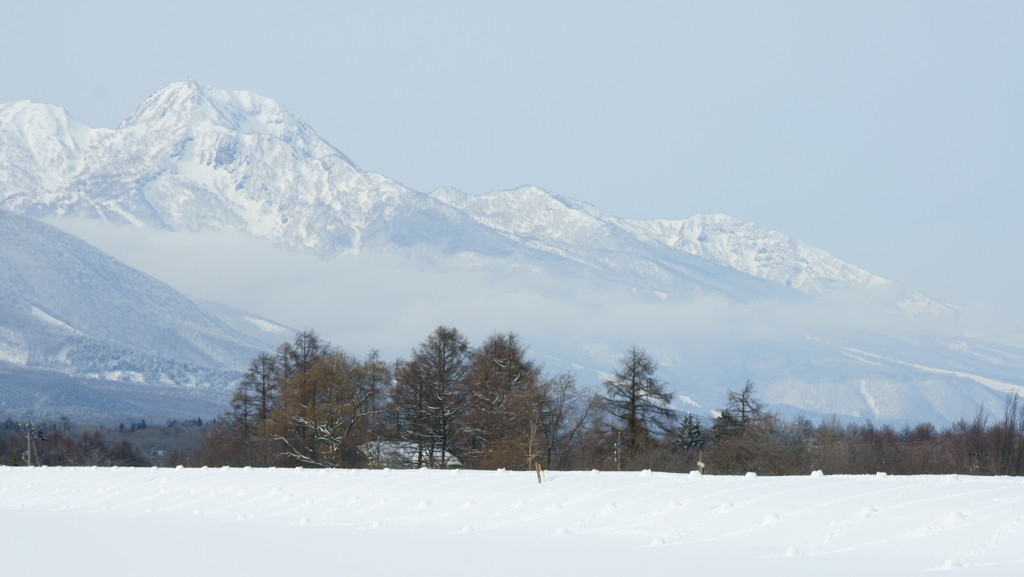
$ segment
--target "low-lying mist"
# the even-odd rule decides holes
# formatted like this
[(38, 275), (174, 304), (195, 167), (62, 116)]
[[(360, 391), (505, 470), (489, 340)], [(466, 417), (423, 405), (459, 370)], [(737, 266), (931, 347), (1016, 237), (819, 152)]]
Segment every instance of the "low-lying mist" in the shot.
[[(678, 299), (669, 294), (639, 291), (586, 274), (573, 277), (520, 263), (485, 261), (476, 255), (416, 256), (401, 252), (344, 255), (327, 259), (272, 247), (264, 241), (236, 233), (186, 233), (107, 225), (96, 221), (64, 219), (53, 223), (192, 297), (231, 305), (299, 330), (312, 329), (338, 347), (357, 355), (377, 349), (385, 359), (403, 357), (439, 325), (455, 326), (476, 345), (495, 331), (516, 331), (549, 372), (577, 371), (581, 384), (595, 387), (615, 369), (624, 350), (633, 345), (643, 347), (661, 364), (662, 375), (677, 392), (705, 404), (715, 402), (724, 388), (741, 386), (746, 379), (777, 384), (763, 388), (765, 396), (789, 403), (809, 387), (808, 374), (844, 390), (815, 400), (812, 409), (827, 413), (831, 402), (866, 395), (859, 383), (875, 378), (871, 372), (888, 363), (884, 355), (909, 356), (920, 343), (953, 342), (990, 332), (995, 324), (962, 313), (939, 318), (906, 315), (886, 299), (885, 288), (836, 293), (820, 299), (794, 293), (793, 298), (739, 302), (714, 295)], [(948, 361), (933, 355), (912, 363), (930, 367)], [(899, 386), (912, 387), (912, 377)], [(1020, 336), (1005, 332), (1008, 341)]]

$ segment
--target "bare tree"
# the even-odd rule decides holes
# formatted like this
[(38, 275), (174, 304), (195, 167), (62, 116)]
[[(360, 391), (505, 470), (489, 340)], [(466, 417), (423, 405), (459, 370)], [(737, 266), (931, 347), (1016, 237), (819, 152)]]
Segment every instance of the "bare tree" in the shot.
[(726, 406), (715, 419), (713, 423), (713, 429), (716, 439), (723, 440), (741, 435), (748, 426), (762, 419), (765, 415), (763, 409), (763, 403), (754, 396), (754, 385), (751, 381), (747, 380), (742, 390), (738, 392), (731, 390), (727, 392), (727, 401)]
[(779, 444), (785, 429), (783, 421), (775, 415), (763, 410), (763, 405), (754, 395), (754, 384), (748, 380), (741, 392), (727, 391), (727, 405), (714, 420), (712, 427), (714, 435), (714, 443), (706, 460), (710, 471), (725, 473), (759, 472), (766, 473), (777, 473), (781, 457)]
[(454, 328), (440, 326), (414, 350), (411, 359), (398, 364), (393, 395), (399, 416), (399, 434), (403, 440), (415, 443), (417, 447), (417, 462), (418, 466), (444, 467), (448, 465), (450, 451), (455, 448), (463, 423), (459, 420), (463, 417), (468, 401), (468, 377), (472, 355), (467, 339)]
[(538, 393), (539, 367), (526, 357), (526, 348), (514, 332), (492, 334), (474, 353), (468, 377), (468, 398), (463, 429), (465, 444), (463, 451), (466, 465), (481, 467), (529, 467), (531, 462), (529, 447), (531, 438), (529, 415), (529, 400)]
[(603, 397), (605, 409), (615, 422), (616, 430), (621, 432), (623, 448), (627, 455), (635, 454), (637, 450), (654, 439), (655, 433), (666, 433), (671, 431), (676, 412), (670, 407), (671, 396), (666, 387), (656, 376), (657, 364), (643, 349), (633, 346), (626, 353), (613, 377), (603, 382), (606, 393)]
[[(562, 373), (552, 378), (544, 380), (533, 400), (534, 404), (530, 421), (532, 432), (539, 433), (543, 446), (537, 447), (547, 469), (565, 468), (569, 463), (578, 441), (586, 429), (591, 423), (600, 398), (591, 392), (581, 390), (577, 387), (575, 376), (570, 373)], [(531, 456), (538, 456), (531, 450)]]
[(1007, 397), (1004, 405), (1003, 418), (1001, 422), (995, 426), (994, 431), (996, 450), (996, 469), (999, 474), (1008, 475), (1020, 475), (1024, 470), (1024, 426), (1024, 405), (1018, 392), (1011, 392)]
[(732, 413), (741, 425), (745, 425), (758, 419), (763, 416), (763, 403), (754, 396), (754, 384), (748, 379), (740, 392), (729, 391), (727, 395), (727, 403), (726, 410)]
[(358, 376), (360, 380), (359, 385), (366, 395), (366, 408), (367, 416), (360, 423), (360, 433), (365, 440), (375, 440), (386, 434), (387, 423), (385, 416), (387, 405), (387, 394), (393, 375), (392, 371), (388, 364), (382, 360), (378, 351), (374, 348), (363, 361)]
[(380, 411), (372, 401), (377, 393), (376, 381), (365, 379), (365, 364), (340, 350), (319, 355), (305, 370), (295, 373), (282, 387), (282, 403), (277, 420), (283, 427), (276, 438), (285, 445), (284, 454), (302, 464), (319, 467), (357, 466), (362, 459), (356, 447), (359, 441), (354, 434), (359, 424)]
[(235, 440), (243, 445), (241, 451), (247, 464), (268, 465), (271, 451), (269, 447), (270, 434), (269, 429), (271, 413), (278, 408), (279, 400), (279, 377), (277, 369), (277, 358), (262, 351), (251, 361), (250, 366), (237, 387), (231, 402), (232, 412), (230, 416), (231, 426), (235, 433)]

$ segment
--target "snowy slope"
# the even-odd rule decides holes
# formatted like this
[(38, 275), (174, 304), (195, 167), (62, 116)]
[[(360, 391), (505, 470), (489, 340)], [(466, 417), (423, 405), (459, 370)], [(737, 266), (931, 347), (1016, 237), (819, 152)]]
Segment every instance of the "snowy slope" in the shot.
[[(12, 419), (57, 420), (65, 416), (77, 423), (90, 423), (108, 425), (145, 420), (152, 422), (163, 422), (167, 419), (181, 419), (210, 418), (222, 415), (227, 396), (223, 389), (156, 386), (150, 384), (74, 376), (52, 370), (0, 362), (0, 420)], [(193, 378), (204, 373), (194, 370), (189, 373)]]
[(62, 186), (70, 177), (81, 169), (83, 157), (93, 135), (98, 132), (77, 122), (63, 109), (55, 106), (22, 101), (0, 106), (0, 189), (5, 191), (48, 190)]
[(640, 236), (687, 253), (716, 262), (757, 277), (766, 279), (813, 296), (822, 296), (853, 289), (873, 289), (887, 296), (894, 306), (912, 316), (943, 317), (955, 313), (952, 308), (911, 289), (875, 275), (836, 258), (824, 251), (776, 231), (765, 231), (754, 224), (720, 214), (695, 216), (684, 220), (617, 221), (625, 228)]
[[(481, 223), (515, 237), (521, 243), (583, 262), (604, 262), (615, 270), (615, 256), (627, 255), (630, 262), (642, 261), (667, 270), (666, 261), (682, 264), (664, 272), (664, 278), (687, 278), (692, 283), (719, 284), (719, 293), (729, 293), (727, 287), (744, 283), (713, 267), (712, 263), (815, 297), (853, 290), (873, 290), (892, 305), (893, 309), (912, 316), (945, 317), (955, 310), (920, 293), (841, 261), (824, 251), (778, 232), (763, 230), (753, 224), (722, 215), (699, 215), (680, 221), (659, 220), (641, 221), (615, 218), (588, 204), (560, 197), (528, 185), (518, 189), (471, 196), (449, 188), (434, 190), (433, 196), (465, 211)], [(636, 269), (617, 269), (621, 275), (636, 274)], [(691, 271), (704, 272), (701, 278)], [(670, 283), (660, 285), (667, 290)]]
[(793, 298), (790, 293), (775, 283), (767, 283), (749, 273), (680, 251), (672, 251), (637, 235), (591, 205), (560, 197), (535, 187), (526, 187), (471, 197), (450, 188), (436, 190), (430, 195), (467, 214), (474, 220), (515, 240), (516, 244), (584, 266), (594, 271), (600, 278), (667, 297), (684, 298), (699, 295), (720, 295), (739, 301), (769, 298)]
[(948, 476), (886, 476), (726, 477), (648, 473), (548, 472), (545, 483), (539, 485), (534, 472), (421, 470), (417, 471), (225, 469), (0, 468), (0, 540), (10, 552), (4, 565), (10, 573), (107, 574), (114, 568), (135, 568), (149, 575), (179, 575), (200, 570), (206, 574), (261, 575), (608, 575), (746, 574), (858, 576), (953, 571), (958, 575), (1016, 575), (1024, 563), (1024, 479)]
[[(70, 376), (102, 380), (107, 388), (119, 381), (165, 389), (213, 389), (222, 400), (237, 380), (240, 371), (256, 353), (283, 340), (280, 332), (268, 333), (265, 326), (245, 325), (232, 310), (197, 304), (169, 286), (127, 266), (78, 239), (36, 220), (0, 210), (0, 361), (28, 369), (49, 370)], [(0, 383), (6, 383), (0, 409), (6, 414), (19, 408), (34, 409), (34, 400), (17, 401), (3, 370)], [(68, 416), (77, 416), (74, 404), (62, 406)], [(38, 392), (45, 399), (47, 386), (39, 385)], [(90, 414), (101, 407), (90, 401)], [(154, 406), (143, 414), (160, 414)], [(45, 413), (55, 408), (42, 404)]]

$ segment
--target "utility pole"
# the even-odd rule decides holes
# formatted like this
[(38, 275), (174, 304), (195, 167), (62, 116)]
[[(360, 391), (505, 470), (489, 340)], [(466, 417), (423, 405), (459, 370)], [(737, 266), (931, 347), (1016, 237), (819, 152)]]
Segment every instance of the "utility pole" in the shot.
[(615, 451), (617, 471), (622, 471), (622, 453), (621, 432), (616, 430), (616, 440)]
[[(26, 456), (26, 460), (27, 466), (34, 466), (33, 461), (33, 453), (36, 452), (34, 440), (35, 436), (35, 428), (33, 423), (30, 420), (26, 427), (26, 441), (27, 445)], [(38, 455), (36, 455), (36, 460), (38, 460)]]

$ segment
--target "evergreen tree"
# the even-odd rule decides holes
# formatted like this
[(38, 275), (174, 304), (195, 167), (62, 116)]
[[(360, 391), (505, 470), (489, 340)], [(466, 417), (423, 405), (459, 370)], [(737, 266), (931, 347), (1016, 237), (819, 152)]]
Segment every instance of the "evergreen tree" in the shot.
[(687, 413), (682, 420), (676, 434), (675, 445), (681, 449), (695, 449), (700, 450), (704, 448), (705, 443), (705, 439), (700, 425), (691, 413)]

